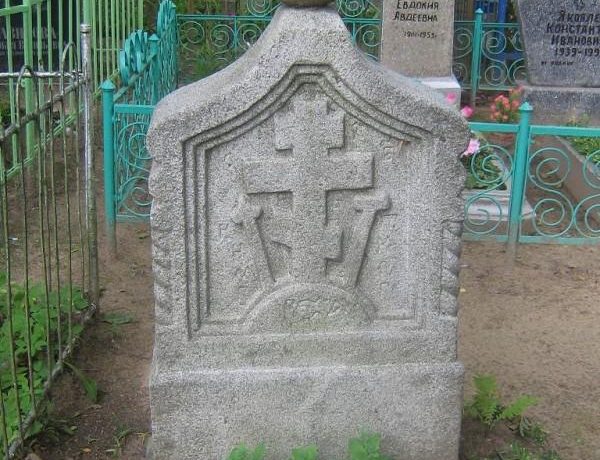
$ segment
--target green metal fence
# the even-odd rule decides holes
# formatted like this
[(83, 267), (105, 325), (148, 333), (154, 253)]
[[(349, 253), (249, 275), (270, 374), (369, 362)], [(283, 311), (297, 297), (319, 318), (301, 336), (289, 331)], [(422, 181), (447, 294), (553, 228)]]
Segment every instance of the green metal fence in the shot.
[[(47, 80), (37, 80), (39, 87), (33, 88), (34, 80), (29, 78), (22, 82), (22, 97), (17, 101), (17, 75), (22, 66), (32, 69), (39, 75), (63, 70), (74, 66), (73, 53), (64, 53), (72, 45), (80, 55), (82, 45), (78, 30), (81, 23), (91, 24), (92, 70), (92, 80), (96, 89), (102, 80), (116, 76), (118, 46), (127, 35), (141, 25), (143, 18), (143, 0), (4, 0), (0, 5), (0, 96), (0, 122), (4, 125), (17, 122), (21, 115), (32, 113), (37, 105), (45, 102), (47, 95)], [(28, 126), (26, 133), (26, 162), (32, 161), (37, 150), (35, 126)], [(12, 167), (21, 167), (15, 160), (18, 153), (16, 145), (12, 145), (12, 152), (4, 154), (12, 157)], [(68, 123), (74, 119), (70, 116), (63, 120)], [(70, 107), (68, 112), (73, 113), (74, 107)], [(58, 134), (56, 130), (51, 135)], [(67, 58), (64, 62), (63, 55)]]
[[(279, 5), (278, 1), (249, 0), (238, 4), (236, 9), (226, 14), (178, 14), (180, 63), (182, 76), (185, 81), (195, 81), (219, 70), (235, 60), (255, 42), (272, 19), (272, 14)], [(369, 1), (337, 0), (337, 9), (347, 26), (356, 45), (375, 59), (379, 57), (381, 37), (381, 10), (376, 4)]]
[[(98, 306), (98, 284), (94, 182), (90, 117), (91, 111), (90, 54), (86, 53), (82, 68), (77, 64), (72, 70), (60, 72), (38, 72), (25, 67), (17, 75), (11, 74), (16, 83), (15, 99), (18, 104), (24, 96), (22, 89), (27, 80), (34, 91), (33, 107), (13, 122), (0, 126), (0, 458), (12, 458), (26, 439), (40, 430), (46, 407), (46, 396), (53, 380), (63, 367), (86, 321)], [(37, 155), (30, 157), (27, 147), (27, 136), (33, 132)], [(89, 27), (82, 27), (82, 51), (89, 50)], [(67, 60), (79, 63), (75, 51)], [(15, 161), (26, 167), (15, 168), (10, 165)]]
[(157, 15), (156, 33), (150, 37), (146, 32), (139, 30), (133, 33), (125, 40), (123, 48), (119, 54), (120, 79), (123, 85), (118, 91), (112, 81), (108, 80), (102, 84), (104, 151), (104, 170), (106, 223), (110, 242), (114, 248), (115, 241), (116, 221), (120, 221), (144, 219), (148, 217), (151, 202), (148, 193), (147, 185), (150, 163), (150, 159), (145, 144), (146, 133), (155, 104), (164, 96), (175, 89), (177, 84), (177, 28), (175, 6), (170, 0), (163, 0), (160, 4)]
[(487, 23), (483, 21), (484, 14), (482, 10), (477, 10), (474, 21), (455, 21), (453, 70), (463, 89), (470, 89), (471, 97), (471, 105), (475, 105), (475, 98), (478, 91), (507, 90), (516, 86), (518, 81), (526, 79), (526, 66), (521, 39), (520, 26), (516, 23)]
[(470, 123), (471, 129), (479, 135), (481, 144), (479, 149), (465, 161), (473, 187), (466, 192), (465, 221), (465, 238), (472, 240), (490, 240), (508, 243), (513, 250), (518, 243), (592, 244), (600, 242), (600, 128), (540, 125), (531, 124), (532, 107), (525, 103), (520, 110), (520, 120), (519, 124)]
[[(251, 45), (256, 41), (271, 19), (278, 2), (261, 2), (249, 0), (241, 10), (227, 14), (178, 14), (182, 76), (188, 81), (193, 81), (219, 70), (235, 60)], [(479, 91), (504, 90), (517, 86), (517, 80), (526, 78), (526, 70), (521, 41), (520, 26), (516, 23), (485, 23), (483, 10), (477, 10), (474, 21), (455, 21), (453, 70), (463, 88), (471, 89), (473, 96)], [(336, 0), (337, 8), (358, 47), (375, 59), (379, 59), (381, 42), (381, 12), (379, 7), (367, 1)]]
[[(586, 244), (600, 242), (600, 128), (578, 128), (566, 126), (531, 125), (531, 107), (524, 105), (521, 109), (520, 124), (471, 123), (472, 129), (480, 134), (482, 146), (476, 153), (463, 160), (469, 172), (470, 189), (465, 192), (466, 204), (465, 239), (490, 240), (506, 242), (514, 249), (519, 242)], [(144, 141), (149, 119), (156, 99), (133, 97), (129, 104), (119, 103), (119, 99), (133, 92), (131, 83), (115, 94), (114, 86), (108, 83), (104, 86), (105, 148), (105, 204), (110, 237), (114, 241), (115, 221), (148, 218), (150, 202), (146, 186), (149, 163)], [(209, 74), (238, 57), (257, 38), (268, 23), (275, 4), (262, 4), (264, 8), (245, 15), (178, 15), (180, 56), (197, 66), (196, 74)], [(470, 22), (473, 51), (468, 55), (456, 55), (470, 76), (465, 84), (471, 88), (473, 96), (478, 89), (505, 89), (511, 87), (524, 71), (518, 30), (514, 24), (484, 24), (479, 11), (475, 21)], [(356, 17), (346, 18), (346, 24), (360, 47), (369, 49), (377, 56), (379, 44), (378, 10), (369, 8), (353, 10)], [(150, 65), (133, 70), (136, 82), (148, 91), (152, 88)], [(166, 85), (161, 97), (174, 87)], [(371, 11), (374, 17), (364, 18), (365, 11)], [(338, 9), (343, 13), (345, 5), (338, 3)], [(171, 62), (166, 67), (172, 70), (176, 64)], [(587, 150), (581, 155), (581, 145), (585, 145)], [(464, 33), (457, 27), (457, 37)], [(176, 53), (171, 41), (170, 50)]]
[[(4, 0), (0, 5), (0, 37), (2, 37), (0, 49), (0, 73), (14, 73), (19, 71), (23, 65), (37, 71), (58, 71), (62, 55), (69, 43), (74, 43), (80, 53), (79, 24), (86, 23), (92, 25), (93, 80), (96, 88), (102, 81), (115, 75), (117, 67), (117, 52), (120, 45), (130, 32), (140, 27), (143, 21), (143, 0)], [(15, 123), (23, 111), (31, 113), (35, 105), (34, 94), (39, 94), (39, 103), (44, 103), (43, 85), (34, 92), (31, 79), (24, 82), (24, 95), (21, 106), (17, 105), (15, 96), (16, 90), (16, 78), (3, 78), (0, 87), (0, 102), (3, 113), (3, 121)]]

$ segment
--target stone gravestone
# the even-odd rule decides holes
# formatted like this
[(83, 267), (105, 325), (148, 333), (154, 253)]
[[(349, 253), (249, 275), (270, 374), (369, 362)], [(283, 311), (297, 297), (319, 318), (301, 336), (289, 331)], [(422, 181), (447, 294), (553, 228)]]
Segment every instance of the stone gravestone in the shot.
[(518, 6), (527, 64), (528, 81), (525, 87), (525, 97), (534, 107), (537, 120), (564, 122), (568, 116), (600, 115), (600, 0), (556, 0), (551, 2), (544, 0), (519, 0)]
[(381, 55), (382, 64), (406, 76), (413, 77), (430, 87), (444, 94), (454, 94), (459, 102), (461, 87), (452, 72), (454, 29), (454, 0), (383, 0), (383, 11)]
[(461, 418), (463, 367), (457, 362), (457, 278), (463, 203), (460, 195), (465, 175), (457, 157), (466, 147), (469, 135), (465, 120), (438, 95), (372, 61), (355, 48), (342, 21), (334, 9), (281, 6), (260, 40), (233, 64), (217, 74), (173, 92), (156, 107), (147, 142), (153, 159), (150, 182), (154, 199), (151, 216), (156, 306), (156, 330), (151, 385), (151, 400), (154, 459), (222, 460), (235, 444), (266, 442), (269, 460), (288, 459), (292, 447), (315, 443), (326, 460), (344, 459), (348, 440), (363, 430), (381, 433), (384, 450), (404, 460), (449, 460), (457, 458)]
[[(34, 68), (58, 69), (61, 61), (61, 52), (66, 46), (70, 37), (78, 36), (78, 21), (69, 15), (69, 11), (76, 11), (76, 0), (51, 0), (38, 3), (39, 6), (30, 10), (32, 28), (30, 37), (26, 37), (26, 29), (23, 24), (24, 13), (14, 13), (10, 16), (10, 23), (4, 18), (0, 20), (0, 72), (14, 71), (18, 72), (25, 63), (26, 44), (31, 42), (33, 55), (30, 62), (34, 63)], [(4, 8), (4, 2), (0, 2), (0, 8)], [(64, 39), (62, 45), (58, 38)], [(62, 11), (62, 17), (58, 14)], [(58, 4), (62, 3), (62, 7)]]

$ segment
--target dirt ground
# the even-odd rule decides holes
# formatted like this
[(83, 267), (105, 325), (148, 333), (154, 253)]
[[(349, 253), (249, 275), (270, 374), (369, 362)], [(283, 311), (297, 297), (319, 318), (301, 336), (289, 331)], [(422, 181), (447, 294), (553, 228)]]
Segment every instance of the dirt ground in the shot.
[[(508, 400), (524, 393), (541, 398), (539, 404), (529, 412), (550, 432), (550, 446), (556, 449), (564, 460), (600, 460), (600, 263), (600, 247), (578, 247), (539, 245), (522, 246), (515, 264), (506, 263), (503, 245), (466, 242), (462, 259), (459, 355), (467, 370), (465, 391), (467, 399), (472, 391), (471, 381), (474, 374), (490, 373), (496, 376), (503, 395)], [(143, 459), (150, 428), (148, 385), (153, 335), (153, 306), (149, 232), (147, 225), (128, 225), (119, 226), (117, 258), (110, 258), (103, 240), (101, 269), (103, 293), (101, 308), (103, 312), (130, 312), (136, 321), (117, 327), (98, 321), (90, 325), (75, 358), (76, 364), (98, 382), (103, 395), (98, 405), (87, 401), (80, 386), (69, 373), (64, 375), (53, 391), (55, 408), (53, 419), (77, 428), (72, 436), (62, 435), (58, 443), (43, 438), (32, 447), (41, 460), (97, 459)], [(465, 446), (474, 443), (474, 431), (467, 421), (464, 428)]]

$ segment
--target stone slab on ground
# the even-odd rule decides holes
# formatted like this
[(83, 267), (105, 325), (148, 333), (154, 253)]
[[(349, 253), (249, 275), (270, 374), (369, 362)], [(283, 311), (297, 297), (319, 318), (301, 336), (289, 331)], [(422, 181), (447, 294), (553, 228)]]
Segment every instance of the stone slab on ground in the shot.
[(600, 88), (593, 88), (575, 87), (571, 88), (555, 86), (536, 86), (522, 83), (523, 91), (523, 100), (528, 102), (534, 107), (533, 118), (533, 123), (551, 123), (559, 125), (563, 125), (571, 121), (576, 122), (586, 122), (593, 126), (600, 122)]

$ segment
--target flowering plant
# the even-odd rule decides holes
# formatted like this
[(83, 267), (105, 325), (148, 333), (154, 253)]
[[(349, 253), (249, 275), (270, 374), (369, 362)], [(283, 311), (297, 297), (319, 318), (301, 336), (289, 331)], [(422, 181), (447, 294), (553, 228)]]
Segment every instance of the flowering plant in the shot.
[[(489, 148), (487, 139), (480, 133), (473, 132), (467, 148), (460, 156), (460, 160), (467, 172), (467, 178), (465, 184), (466, 189), (483, 189), (502, 188), (502, 172), (498, 166), (492, 160), (494, 155), (492, 150)], [(460, 113), (467, 119), (471, 117), (474, 112), (473, 108), (467, 105), (461, 108)]]
[(521, 86), (510, 90), (509, 91), (508, 96), (501, 94), (495, 97), (491, 106), (491, 114), (490, 116), (491, 120), (500, 123), (511, 123), (518, 122), (519, 118), (519, 108), (521, 104), (521, 98), (523, 90)]
[(468, 189), (504, 189), (502, 172), (498, 165), (493, 161), (495, 156), (493, 151), (489, 146), (487, 141), (481, 133), (472, 132), (472, 137), (466, 150), (460, 155), (460, 160), (467, 172), (467, 176), (465, 186)]

